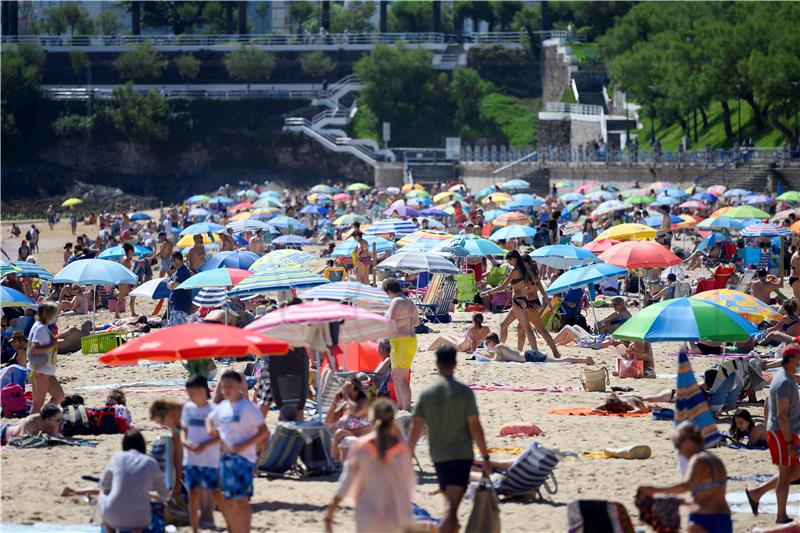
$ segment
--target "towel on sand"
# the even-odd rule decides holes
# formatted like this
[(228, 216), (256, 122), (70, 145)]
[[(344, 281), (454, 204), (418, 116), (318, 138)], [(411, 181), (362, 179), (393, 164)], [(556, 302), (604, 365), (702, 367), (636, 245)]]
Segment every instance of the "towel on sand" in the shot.
[(570, 407), (566, 408), (563, 408), (547, 411), (547, 414), (571, 416), (599, 416), (622, 417), (645, 417), (649, 415), (649, 413), (628, 412), (629, 413), (612, 413), (593, 411), (593, 409), (589, 407)]
[(495, 391), (518, 392), (529, 392), (550, 393), (573, 392), (577, 390), (570, 386), (549, 386), (533, 387), (525, 386), (499, 385), (489, 384), (491, 385), (473, 383), (468, 385), (470, 389), (480, 391)]
[[(732, 513), (740, 513), (751, 514), (751, 509), (744, 491), (728, 492), (726, 495), (726, 501)], [(774, 490), (763, 495), (759, 503), (759, 515), (770, 514), (774, 515), (777, 514), (777, 502)], [(787, 503), (787, 513), (791, 516), (800, 516), (798, 512), (798, 503), (800, 503), (800, 493), (790, 492)]]

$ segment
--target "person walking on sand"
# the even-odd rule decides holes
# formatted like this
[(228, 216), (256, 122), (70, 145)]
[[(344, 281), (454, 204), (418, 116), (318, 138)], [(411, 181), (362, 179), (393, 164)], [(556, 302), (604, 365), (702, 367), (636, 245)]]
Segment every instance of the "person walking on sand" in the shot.
[(334, 515), (341, 501), (347, 497), (355, 503), (356, 532), (406, 531), (414, 525), (411, 511), (415, 480), (410, 452), (403, 439), (399, 437), (394, 423), (395, 411), (391, 403), (384, 399), (378, 399), (371, 405), (370, 418), (373, 425), (372, 431), (363, 437), (351, 448), (341, 476), (336, 494), (330, 504), (325, 518), (326, 530), (332, 531)]
[(483, 474), (488, 477), (492, 471), (489, 452), (487, 447), (474, 393), (471, 389), (454, 378), (457, 351), (453, 346), (440, 347), (436, 352), (436, 363), (441, 379), (423, 390), (414, 408), (408, 447), (413, 451), (423, 432), (423, 427), (427, 425), (430, 455), (435, 467), (439, 487), (445, 498), (445, 510), (439, 531), (443, 533), (450, 533), (458, 530), (458, 508), (468, 485), (474, 457), (473, 441), (479, 449), (483, 460)]
[(36, 315), (37, 319), (30, 331), (27, 352), (27, 367), (29, 371), (33, 392), (33, 398), (31, 414), (38, 414), (45, 402), (46, 395), (50, 393), (50, 403), (58, 405), (64, 398), (64, 393), (56, 376), (57, 361), (56, 363), (57, 340), (49, 327), (55, 324), (58, 311), (56, 304), (52, 302), (44, 302), (39, 305)]
[(800, 364), (800, 345), (793, 343), (785, 346), (782, 353), (782, 366), (775, 374), (770, 384), (767, 411), (767, 441), (772, 461), (778, 468), (778, 475), (752, 490), (745, 490), (753, 515), (758, 515), (759, 501), (764, 494), (774, 489), (777, 497), (777, 512), (776, 523), (781, 524), (791, 522), (786, 511), (790, 483), (800, 478), (800, 457), (798, 457), (798, 444), (800, 444), (800, 397), (794, 377)]
[(158, 250), (148, 258), (151, 259), (158, 259), (160, 267), (160, 277), (165, 277), (168, 275), (171, 268), (171, 256), (173, 252), (173, 244), (167, 239), (167, 235), (165, 231), (161, 231), (158, 235)]
[(409, 380), (409, 373), (417, 347), (417, 340), (414, 332), (419, 323), (419, 317), (416, 305), (408, 298), (404, 294), (398, 280), (394, 278), (385, 279), (381, 287), (391, 300), (386, 316), (394, 323), (397, 331), (397, 336), (390, 339), (392, 378), (395, 388), (398, 409), (408, 411), (411, 406), (411, 392)]

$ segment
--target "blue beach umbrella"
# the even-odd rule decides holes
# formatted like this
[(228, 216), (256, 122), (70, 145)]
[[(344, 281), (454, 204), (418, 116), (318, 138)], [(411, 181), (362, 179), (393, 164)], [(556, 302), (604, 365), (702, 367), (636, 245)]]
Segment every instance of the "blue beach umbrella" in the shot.
[(285, 230), (289, 229), (296, 230), (304, 230), (308, 228), (300, 221), (292, 217), (284, 215), (280, 215), (272, 219), (268, 223), (269, 225), (276, 228)]
[(722, 233), (714, 232), (709, 236), (701, 240), (696, 247), (694, 251), (700, 251), (705, 250), (712, 247), (717, 244), (724, 242), (730, 242), (730, 237)]
[(299, 212), (302, 214), (325, 215), (329, 214), (329, 210), (319, 205), (307, 205)]
[(528, 181), (520, 179), (512, 179), (503, 183), (499, 186), (501, 190), (508, 191), (521, 190), (525, 190), (530, 188), (530, 184)]
[(505, 211), (525, 210), (533, 208), (542, 205), (543, 201), (539, 199), (533, 198), (524, 198), (522, 199), (517, 199), (503, 205), (501, 209)]
[(627, 276), (628, 271), (624, 268), (604, 263), (595, 263), (576, 266), (568, 270), (562, 274), (548, 286), (546, 290), (547, 294), (556, 294), (568, 291), (573, 288), (583, 287), (600, 281), (605, 278), (619, 278)]
[(126, 284), (137, 285), (138, 277), (129, 269), (117, 262), (97, 258), (79, 260), (72, 262), (57, 273), (52, 281), (57, 284), (68, 283), (76, 283), (80, 285), (111, 285)]
[(370, 308), (379, 307), (384, 309), (388, 307), (391, 301), (384, 291), (378, 288), (352, 281), (341, 281), (318, 286), (305, 291), (300, 297), (304, 300), (326, 300), (362, 304)]
[(17, 275), (20, 277), (30, 277), (39, 278), (48, 281), (53, 280), (53, 274), (40, 265), (26, 261), (18, 261), (10, 264), (17, 268)]
[(181, 236), (209, 233), (218, 233), (225, 232), (225, 227), (219, 224), (206, 222), (193, 224), (183, 229), (180, 233)]
[(722, 230), (733, 231), (740, 231), (744, 226), (742, 221), (723, 216), (719, 217), (713, 217), (705, 219), (696, 225), (697, 229), (713, 230), (718, 231)]
[[(644, 218), (643, 223), (648, 226), (655, 228), (660, 227), (663, 221), (663, 215), (654, 215)], [(684, 220), (675, 215), (670, 215), (671, 224), (678, 224)]]
[[(369, 235), (365, 235), (364, 238), (369, 246), (369, 250), (372, 251), (374, 243), (377, 254), (391, 253), (395, 250), (396, 244), (392, 241), (379, 236)], [(331, 253), (331, 257), (350, 257), (358, 244), (356, 242), (351, 236), (337, 245)]]
[(251, 276), (246, 278), (229, 291), (229, 296), (240, 297), (269, 292), (282, 291), (292, 289), (313, 287), (329, 283), (327, 279), (306, 269), (293, 266), (287, 266), (279, 268), (273, 268), (257, 272)]
[(691, 199), (705, 202), (711, 204), (718, 202), (718, 198), (712, 194), (707, 192), (698, 192), (691, 196)]
[(219, 252), (208, 260), (200, 269), (201, 272), (221, 268), (234, 268), (246, 270), (259, 258), (259, 254), (244, 250), (237, 250), (233, 251), (227, 251)]
[(492, 234), (488, 239), (495, 241), (522, 238), (528, 238), (536, 235), (537, 231), (534, 227), (522, 225), (511, 225), (499, 229)]
[(151, 216), (145, 213), (139, 212), (137, 212), (130, 215), (129, 219), (133, 221), (146, 220), (151, 220), (152, 218)]
[(9, 287), (0, 286), (0, 308), (19, 307), (24, 308), (33, 307), (37, 304), (21, 292)]
[(476, 197), (480, 199), (496, 192), (498, 192), (496, 188), (492, 186), (488, 186), (490, 187), (485, 187), (477, 192)]
[[(495, 243), (490, 240), (472, 235), (459, 235), (442, 243), (440, 250), (444, 252), (449, 252), (461, 257), (483, 257), (493, 255), (505, 255), (506, 251)], [(404, 252), (409, 251), (405, 247)]]
[(229, 205), (235, 203), (233, 199), (223, 196), (215, 196), (208, 201), (209, 205)]
[(303, 237), (296, 235), (284, 235), (274, 239), (272, 242), (275, 244), (284, 245), (299, 245), (297, 246), (308, 245), (312, 242)]
[(596, 255), (582, 248), (569, 245), (552, 245), (539, 248), (533, 251), (530, 256), (535, 262), (557, 269), (567, 269), (579, 264), (598, 262), (599, 260)]
[(391, 219), (383, 219), (377, 221), (373, 224), (365, 231), (365, 235), (379, 235), (392, 234), (398, 239), (417, 230), (417, 228), (411, 220)]
[[(122, 245), (116, 245), (105, 250), (98, 255), (98, 258), (103, 259), (117, 259), (125, 256), (125, 252)], [(139, 245), (134, 245), (134, 256), (141, 256), (153, 254), (153, 250)]]
[(659, 196), (665, 196), (680, 199), (685, 198), (689, 195), (684, 191), (677, 188), (668, 188), (660, 190)]

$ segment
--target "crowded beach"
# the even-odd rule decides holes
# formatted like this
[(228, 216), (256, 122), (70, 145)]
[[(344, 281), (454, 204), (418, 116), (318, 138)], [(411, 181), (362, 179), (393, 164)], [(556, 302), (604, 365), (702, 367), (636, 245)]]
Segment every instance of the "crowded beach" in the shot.
[(302, 191), (244, 182), (198, 192), (177, 205), (132, 213), (124, 203), (91, 213), (76, 196), (50, 207), (42, 220), (2, 223), (2, 531), (311, 531), (794, 531), (800, 497), (790, 484), (799, 478), (800, 366), (800, 191), (763, 192), (662, 182), (625, 184), (554, 182), (547, 198), (529, 194), (530, 184), (517, 179), (474, 190), (459, 182), (378, 189), (364, 183), (327, 182)]

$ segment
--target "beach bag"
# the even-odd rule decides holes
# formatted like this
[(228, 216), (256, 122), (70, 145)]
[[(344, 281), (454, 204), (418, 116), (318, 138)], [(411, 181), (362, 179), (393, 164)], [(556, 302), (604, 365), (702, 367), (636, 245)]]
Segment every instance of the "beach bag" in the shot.
[(484, 476), (480, 482), (473, 498), (473, 507), (468, 522), (466, 526), (465, 533), (498, 533), (501, 531), (500, 512), (498, 498), (489, 478)]
[(28, 412), (28, 407), (23, 388), (18, 384), (12, 383), (3, 387), (0, 391), (0, 404), (2, 407), (2, 418), (18, 418), (27, 416)]
[(87, 408), (86, 413), (88, 417), (91, 433), (95, 435), (124, 433), (129, 428), (129, 424), (126, 418), (122, 413), (118, 415), (118, 411), (115, 406), (106, 406), (98, 408)]
[(604, 366), (599, 368), (585, 368), (582, 370), (580, 379), (583, 387), (586, 391), (593, 392), (605, 392), (607, 384), (610, 384), (608, 369)]
[(189, 511), (188, 506), (182, 496), (179, 496), (170, 500), (164, 507), (163, 519), (165, 524), (170, 524), (179, 527), (184, 527), (190, 525)]
[(617, 502), (602, 500), (573, 500), (568, 504), (567, 513), (567, 532), (572, 533), (634, 533), (634, 528), (629, 514), (625, 506)]
[(644, 361), (640, 360), (632, 360), (619, 358), (621, 359), (617, 359), (617, 372), (619, 378), (643, 378), (644, 374)]
[(649, 525), (658, 533), (677, 533), (681, 530), (679, 509), (681, 504), (681, 499), (675, 497), (665, 496), (654, 497), (644, 496), (640, 493), (637, 493), (635, 504), (639, 511), (639, 517), (641, 521)]
[(86, 409), (83, 405), (70, 405), (65, 409), (62, 427), (62, 434), (66, 437), (70, 437), (76, 435), (88, 435), (93, 433), (90, 428), (89, 419)]

